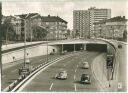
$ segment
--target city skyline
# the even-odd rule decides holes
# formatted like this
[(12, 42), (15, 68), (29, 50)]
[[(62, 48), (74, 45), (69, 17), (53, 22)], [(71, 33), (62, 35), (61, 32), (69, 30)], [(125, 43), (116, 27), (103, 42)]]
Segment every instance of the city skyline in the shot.
[(35, 1), (35, 0), (30, 1), (20, 0), (8, 0), (6, 1), (2, 1), (2, 9), (3, 15), (7, 16), (10, 15), (14, 15), (28, 13), (39, 13), (43, 16), (46, 16), (50, 14), (50, 15), (55, 16), (59, 16), (68, 22), (68, 28), (72, 29), (73, 27), (73, 10), (86, 10), (91, 7), (102, 8), (112, 9), (111, 10), (111, 17), (118, 16), (126, 16), (127, 19), (127, 1), (125, 0), (93, 0), (89, 1), (81, 0), (77, 1), (79, 0), (42, 0), (44, 1), (39, 0)]

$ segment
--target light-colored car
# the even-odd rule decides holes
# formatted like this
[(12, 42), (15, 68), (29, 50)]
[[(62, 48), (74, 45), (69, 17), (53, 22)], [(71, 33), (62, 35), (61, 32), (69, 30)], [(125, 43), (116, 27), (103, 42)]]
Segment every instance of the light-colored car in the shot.
[(56, 74), (55, 78), (65, 80), (63, 79), (67, 79), (67, 75), (68, 75), (66, 71), (62, 71), (60, 72), (57, 74)]
[(83, 62), (83, 67), (81, 68), (86, 69), (90, 68), (89, 67), (89, 63), (87, 62)]

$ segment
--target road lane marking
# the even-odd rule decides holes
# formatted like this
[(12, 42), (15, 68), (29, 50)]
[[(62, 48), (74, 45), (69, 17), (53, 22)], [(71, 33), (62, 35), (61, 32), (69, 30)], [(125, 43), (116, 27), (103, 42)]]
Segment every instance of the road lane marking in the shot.
[(78, 69), (78, 64), (77, 67)]
[(76, 86), (76, 84), (74, 84), (75, 91), (77, 91)]
[[(42, 66), (39, 70), (39, 71), (36, 72), (31, 78), (29, 78), (30, 75), (25, 79), (21, 82), (12, 90), (13, 93), (15, 91), (19, 92), (19, 91), (22, 91), (35, 77), (37, 77), (40, 73), (46, 69), (50, 66), (54, 64), (69, 57), (76, 55), (76, 54), (69, 54), (70, 55), (63, 56), (56, 59), (51, 62), (50, 63), (48, 66)], [(23, 84), (22, 86), (19, 85)], [(27, 78), (28, 80), (26, 81)], [(23, 84), (24, 81), (25, 83)], [(28, 79), (29, 78), (29, 79)], [(18, 88), (19, 87), (19, 88)], [(18, 90), (17, 90), (18, 89)]]
[(78, 69), (75, 69), (75, 73), (77, 70)]
[(16, 69), (14, 70), (10, 71), (13, 72), (14, 72), (18, 70)]
[(74, 79), (75, 81), (76, 77), (74, 74)]
[(50, 86), (49, 90), (51, 90), (53, 86), (53, 82)]
[(7, 75), (2, 75), (2, 79), (3, 78)]

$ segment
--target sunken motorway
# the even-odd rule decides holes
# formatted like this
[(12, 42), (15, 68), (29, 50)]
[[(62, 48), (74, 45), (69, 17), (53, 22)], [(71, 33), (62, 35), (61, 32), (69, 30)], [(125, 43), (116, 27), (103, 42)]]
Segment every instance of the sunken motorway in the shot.
[[(98, 56), (102, 54), (107, 54), (105, 53), (90, 51), (82, 51), (80, 52), (75, 52), (64, 58), (56, 62), (52, 63), (52, 65), (50, 65), (42, 69), (38, 72), (32, 77), (28, 80), (21, 86), (15, 91), (29, 92), (33, 92), (46, 91), (51, 92), (49, 91), (58, 92), (62, 91), (65, 92), (71, 92), (76, 91), (80, 92), (84, 91), (85, 92), (96, 91), (100, 91), (100, 87), (99, 83), (96, 79), (92, 71), (92, 67), (91, 66), (93, 62), (94, 59)], [(60, 80), (55, 78), (55, 75), (61, 71), (62, 70), (66, 70), (68, 74), (68, 76), (66, 80)], [(81, 75), (84, 74), (89, 74), (91, 79), (91, 84), (82, 84), (80, 83)], [(82, 63), (84, 62), (88, 62), (90, 67), (88, 68), (90, 69), (82, 69)]]

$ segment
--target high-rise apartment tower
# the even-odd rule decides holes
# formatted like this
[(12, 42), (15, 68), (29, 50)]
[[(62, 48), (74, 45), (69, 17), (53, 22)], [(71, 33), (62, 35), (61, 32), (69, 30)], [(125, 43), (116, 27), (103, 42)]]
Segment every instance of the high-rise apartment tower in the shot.
[(75, 33), (76, 34), (80, 36), (78, 37), (90, 38), (88, 37), (93, 37), (94, 35), (94, 24), (95, 22), (99, 22), (101, 20), (107, 19), (111, 18), (111, 10), (109, 9), (98, 9), (94, 7), (92, 7), (87, 10), (74, 10), (73, 13), (73, 30)]

